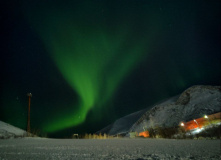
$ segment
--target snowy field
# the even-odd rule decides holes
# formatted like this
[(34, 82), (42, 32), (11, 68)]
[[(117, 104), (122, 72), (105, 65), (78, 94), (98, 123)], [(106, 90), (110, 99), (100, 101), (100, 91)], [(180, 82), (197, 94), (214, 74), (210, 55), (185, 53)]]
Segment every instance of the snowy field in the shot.
[(104, 159), (132, 159), (139, 160), (146, 159), (150, 160), (167, 159), (197, 159), (201, 160), (216, 159), (221, 159), (220, 149), (220, 140), (180, 140), (158, 139), (144, 139), (140, 138), (134, 139), (128, 139), (124, 138), (120, 139), (107, 139), (103, 140), (95, 139), (55, 139), (33, 138), (21, 138), (17, 139), (12, 139), (0, 140), (0, 160), (14, 159), (31, 160), (50, 159), (56, 160), (65, 159), (76, 159), (74, 160), (89, 159), (95, 160)]

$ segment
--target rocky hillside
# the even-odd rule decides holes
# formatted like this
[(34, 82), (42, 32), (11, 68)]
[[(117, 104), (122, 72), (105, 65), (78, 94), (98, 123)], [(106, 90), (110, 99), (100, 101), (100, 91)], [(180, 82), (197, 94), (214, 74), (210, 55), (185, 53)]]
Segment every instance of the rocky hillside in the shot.
[(132, 131), (142, 132), (144, 128), (145, 129), (158, 126), (161, 127), (170, 127), (177, 126), (182, 121), (186, 122), (203, 116), (206, 114), (208, 115), (219, 112), (221, 111), (221, 86), (206, 86), (198, 85), (189, 88), (183, 92), (180, 96), (176, 96), (169, 99), (168, 100), (153, 106), (151, 109), (145, 109), (134, 113), (119, 119), (112, 124), (96, 133), (106, 133), (111, 135), (122, 134), (126, 134)]

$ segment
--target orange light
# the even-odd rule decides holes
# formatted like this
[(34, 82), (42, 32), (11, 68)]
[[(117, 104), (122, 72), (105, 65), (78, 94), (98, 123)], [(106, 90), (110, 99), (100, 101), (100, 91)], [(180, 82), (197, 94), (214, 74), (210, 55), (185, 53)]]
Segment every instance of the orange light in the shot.
[(149, 137), (149, 132), (147, 131), (143, 131), (145, 132), (141, 132), (140, 131), (139, 136), (142, 136), (146, 138)]

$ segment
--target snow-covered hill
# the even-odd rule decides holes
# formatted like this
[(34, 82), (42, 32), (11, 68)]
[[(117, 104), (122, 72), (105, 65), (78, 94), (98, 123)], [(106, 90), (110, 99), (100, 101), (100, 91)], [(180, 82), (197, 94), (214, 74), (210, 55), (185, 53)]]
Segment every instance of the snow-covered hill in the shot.
[(4, 139), (18, 137), (24, 137), (22, 136), (26, 135), (26, 131), (23, 130), (11, 125), (4, 122), (0, 121), (0, 139)]
[(221, 111), (221, 86), (206, 86), (198, 85), (189, 88), (183, 92), (180, 96), (176, 96), (169, 99), (163, 102), (153, 106), (152, 109), (146, 109), (136, 112), (124, 117), (117, 120), (112, 124), (96, 133), (106, 133), (110, 135), (122, 134), (126, 134), (132, 131), (140, 132), (147, 128), (159, 126), (162, 127), (169, 127), (178, 126), (181, 121), (189, 121), (203, 116), (206, 114), (208, 115), (219, 112)]

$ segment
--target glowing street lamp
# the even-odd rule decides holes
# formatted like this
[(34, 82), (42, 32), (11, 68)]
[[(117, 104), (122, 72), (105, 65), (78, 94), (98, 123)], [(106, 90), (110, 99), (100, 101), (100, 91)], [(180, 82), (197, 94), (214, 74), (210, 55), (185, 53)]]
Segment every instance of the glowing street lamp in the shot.
[(185, 131), (186, 133), (186, 128), (184, 122), (181, 122), (180, 125)]
[(206, 115), (203, 116), (205, 117), (203, 118), (208, 119), (209, 124), (211, 125), (211, 123), (209, 117)]
[(194, 119), (194, 121), (197, 125), (200, 130), (200, 128), (198, 122)]

